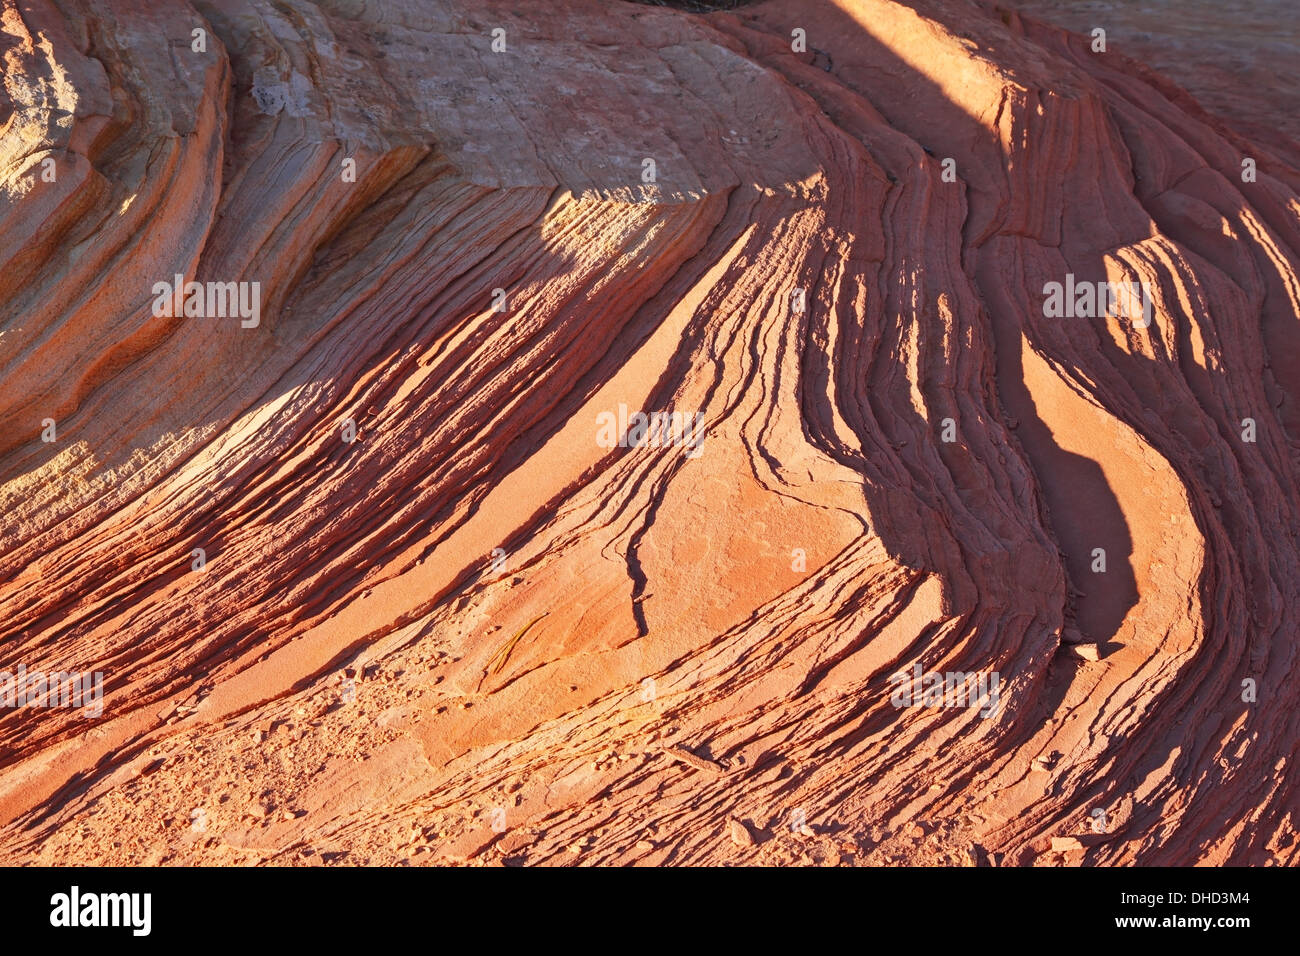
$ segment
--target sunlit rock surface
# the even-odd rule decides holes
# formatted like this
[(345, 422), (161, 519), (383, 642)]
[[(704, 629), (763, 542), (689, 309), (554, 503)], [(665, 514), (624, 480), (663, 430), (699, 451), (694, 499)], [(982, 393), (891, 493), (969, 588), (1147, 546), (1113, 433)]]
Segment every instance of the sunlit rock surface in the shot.
[[(101, 707), (13, 707), (0, 711), (0, 860), (11, 863), (911, 863), (961, 865), (1293, 863), (1300, 616), (1300, 179), (1283, 147), (1253, 140), (1137, 61), (1009, 10), (960, 2), (770, 2), (701, 17), (655, 6), (583, 2), (0, 0), (0, 667), (103, 674)], [(1049, 315), (1050, 284), (1145, 288), (1150, 316), (1087, 306)], [(978, 675), (983, 696), (924, 693), (952, 673)]]

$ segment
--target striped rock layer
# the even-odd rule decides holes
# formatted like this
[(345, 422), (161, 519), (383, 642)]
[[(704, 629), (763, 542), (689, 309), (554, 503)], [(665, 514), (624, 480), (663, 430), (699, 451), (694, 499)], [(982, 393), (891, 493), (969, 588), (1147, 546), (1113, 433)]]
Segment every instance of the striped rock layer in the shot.
[[(1020, 15), (956, 0), (789, 0), (703, 16), (626, 3), (375, 0), (0, 0), (0, 668), (103, 674), (102, 715), (74, 706), (0, 709), (0, 861), (11, 863), (583, 863), (1282, 864), (1295, 862), (1300, 684), (1300, 174), (1136, 61)], [(197, 283), (257, 283), (259, 319), (157, 313), (154, 287), (178, 277)], [(1044, 287), (1068, 279), (1149, 289), (1151, 323), (1121, 314), (1047, 316)], [(997, 707), (923, 696), (927, 673), (992, 680)], [(697, 443), (670, 429), (638, 430), (638, 411), (698, 424)]]

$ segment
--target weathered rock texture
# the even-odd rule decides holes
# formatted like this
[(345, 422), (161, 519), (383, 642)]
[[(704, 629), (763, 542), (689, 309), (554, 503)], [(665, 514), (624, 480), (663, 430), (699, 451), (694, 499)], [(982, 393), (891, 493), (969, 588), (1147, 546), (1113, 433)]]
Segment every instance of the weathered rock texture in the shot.
[(1140, 4), (1121, 0), (1009, 0), (1015, 8), (1085, 34), (1099, 28), (1105, 30), (1109, 44), (1159, 71), (1193, 94), (1201, 105), (1232, 122), (1234, 127), (1279, 152), (1295, 167), (1300, 160), (1300, 86), (1296, 75), (1300, 58), (1300, 23), (1293, 0), (1251, 0), (1226, 4), (1213, 0), (1143, 0)]
[[(1300, 174), (1121, 52), (1091, 53), (1087, 38), (965, 0), (790, 0), (701, 17), (658, 7), (594, 2), (0, 0), (0, 629), (1, 667), (104, 673), (104, 713), (27, 706), (0, 714), (0, 861), (57, 863), (324, 862), (1157, 864), (1294, 862), (1300, 708)], [(261, 319), (154, 316), (152, 285), (178, 274), (199, 282), (260, 282)], [(1074, 278), (1149, 284), (1154, 319), (1045, 317), (1043, 286)], [(1000, 709), (894, 707), (892, 674), (923, 671), (998, 672)], [(597, 418), (620, 408), (702, 415), (698, 447), (602, 447)]]

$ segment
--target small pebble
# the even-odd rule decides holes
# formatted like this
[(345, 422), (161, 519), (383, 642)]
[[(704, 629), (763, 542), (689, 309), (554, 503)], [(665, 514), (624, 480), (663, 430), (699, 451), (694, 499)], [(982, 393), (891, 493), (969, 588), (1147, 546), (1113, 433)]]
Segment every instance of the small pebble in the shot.
[(729, 830), (731, 841), (738, 846), (745, 847), (754, 845), (754, 839), (747, 826), (742, 821), (735, 819), (729, 820)]

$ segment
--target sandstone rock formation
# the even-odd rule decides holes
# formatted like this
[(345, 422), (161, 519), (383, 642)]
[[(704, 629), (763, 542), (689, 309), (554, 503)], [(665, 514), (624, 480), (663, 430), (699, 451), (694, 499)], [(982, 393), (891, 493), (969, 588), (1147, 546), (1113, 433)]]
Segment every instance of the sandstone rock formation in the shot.
[(1225, 4), (1210, 0), (1146, 0), (1140, 4), (1118, 0), (1010, 0), (1016, 9), (1084, 34), (1104, 28), (1109, 43), (1179, 84), (1215, 115), (1230, 121), (1235, 128), (1279, 153), (1294, 167), (1300, 162), (1300, 85), (1295, 82), (1296, 63), (1300, 61), (1300, 23), (1290, 0), (1262, 0)]
[[(374, 0), (0, 0), (0, 640), (2, 668), (103, 674), (103, 709), (28, 706), (0, 710), (0, 861), (50, 863), (600, 863), (1275, 864), (1295, 861), (1295, 744), (1300, 713), (1300, 173), (1143, 65), (1015, 12), (956, 0), (776, 0), (708, 16), (627, 3)], [(1069, 281), (1145, 285), (1152, 315), (1047, 316), (1044, 287)], [(998, 706), (898, 706), (899, 675), (960, 672), (994, 680)], [(257, 294), (257, 315), (177, 315), (155, 289), (175, 278)]]

